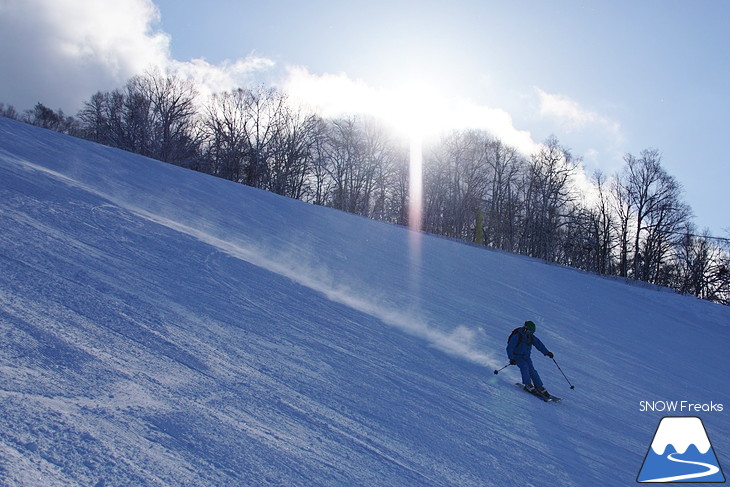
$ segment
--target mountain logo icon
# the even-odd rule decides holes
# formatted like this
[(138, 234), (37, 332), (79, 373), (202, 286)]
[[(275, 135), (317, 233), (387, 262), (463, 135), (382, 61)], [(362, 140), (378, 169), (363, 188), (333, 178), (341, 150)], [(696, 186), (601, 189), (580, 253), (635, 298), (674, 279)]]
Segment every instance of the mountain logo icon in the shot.
[(722, 483), (726, 480), (711, 444), (702, 420), (698, 417), (665, 417), (660, 421), (637, 478), (638, 483), (668, 483), (677, 482), (700, 483)]

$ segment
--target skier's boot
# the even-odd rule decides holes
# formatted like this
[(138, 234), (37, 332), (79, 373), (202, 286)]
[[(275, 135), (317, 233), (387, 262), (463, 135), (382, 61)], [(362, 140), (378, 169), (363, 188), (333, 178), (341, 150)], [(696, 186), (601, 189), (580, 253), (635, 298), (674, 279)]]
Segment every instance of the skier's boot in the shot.
[(538, 386), (540, 387), (535, 387), (535, 391), (539, 394), (545, 397), (549, 397), (550, 395), (547, 390), (542, 386)]

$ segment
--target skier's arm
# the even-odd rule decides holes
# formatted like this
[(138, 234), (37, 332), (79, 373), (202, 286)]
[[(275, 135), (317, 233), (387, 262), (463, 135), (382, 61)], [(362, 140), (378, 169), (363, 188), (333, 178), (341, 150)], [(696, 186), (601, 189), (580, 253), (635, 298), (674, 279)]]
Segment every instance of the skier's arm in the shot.
[(533, 345), (541, 352), (546, 356), (553, 355), (537, 337), (534, 337), (534, 341)]

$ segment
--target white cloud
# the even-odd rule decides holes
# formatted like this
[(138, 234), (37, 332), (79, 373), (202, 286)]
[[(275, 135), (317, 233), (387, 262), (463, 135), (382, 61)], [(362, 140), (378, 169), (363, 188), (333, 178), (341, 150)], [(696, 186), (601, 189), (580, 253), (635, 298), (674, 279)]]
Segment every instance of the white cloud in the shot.
[(399, 87), (390, 88), (374, 87), (360, 80), (354, 80), (344, 73), (334, 74), (312, 74), (304, 67), (291, 67), (282, 87), (296, 100), (308, 105), (324, 116), (332, 117), (348, 114), (362, 113), (382, 118), (406, 132), (413, 130), (413, 125), (417, 125), (420, 132), (433, 133), (457, 129), (483, 129), (527, 155), (536, 151), (538, 146), (528, 131), (518, 130), (514, 125), (511, 116), (504, 110), (481, 105), (441, 93), (426, 83), (413, 83)]
[(621, 127), (619, 123), (588, 109), (584, 108), (576, 101), (567, 96), (559, 94), (550, 94), (541, 89), (536, 87), (535, 90), (538, 95), (540, 106), (539, 110), (541, 116), (551, 118), (561, 124), (562, 128), (569, 131), (579, 131), (592, 127), (596, 127), (605, 131), (613, 137), (621, 138)]
[(203, 95), (251, 83), (253, 74), (273, 68), (273, 61), (252, 55), (244, 59), (213, 65), (200, 58), (185, 62), (173, 60), (170, 53), (171, 37), (159, 29), (160, 13), (151, 0), (0, 0), (0, 71), (0, 101), (14, 105), (20, 110), (30, 108), (39, 101), (53, 108), (61, 108), (70, 113), (75, 112), (93, 93), (122, 87), (128, 79), (151, 69), (172, 70), (196, 80)]
[(305, 67), (294, 66), (289, 68), (287, 77), (282, 84), (282, 88), (297, 102), (307, 105), (325, 117), (336, 117), (354, 113), (366, 113), (374, 115), (379, 115), (383, 108), (382, 101), (385, 96), (381, 91), (377, 90), (361, 81), (353, 80), (343, 73), (315, 75), (310, 73)]
[(484, 129), (499, 139), (504, 143), (515, 148), (523, 154), (529, 156), (538, 150), (540, 144), (534, 141), (529, 131), (517, 129), (514, 125), (511, 115), (503, 109), (489, 107), (472, 103), (467, 101), (461, 101), (455, 107), (451, 124), (456, 128), (469, 128)]
[(548, 93), (538, 87), (534, 88), (539, 100), (539, 116), (560, 132), (561, 141), (570, 140), (569, 145), (582, 157), (586, 165), (591, 168), (615, 169), (621, 166), (626, 140), (623, 129), (620, 123), (606, 116), (584, 107), (580, 103), (565, 95)]
[(248, 86), (256, 81), (256, 75), (274, 68), (275, 62), (267, 58), (251, 55), (245, 58), (234, 61), (225, 61), (215, 66), (202, 59), (195, 59), (185, 62), (174, 60), (168, 61), (168, 69), (177, 73), (182, 77), (191, 79), (195, 82), (200, 94), (204, 98), (213, 94), (238, 88)]
[(159, 21), (159, 13), (154, 5), (148, 0), (118, 0), (89, 2), (84, 0), (44, 1), (33, 0), (29, 3), (38, 3), (38, 11), (42, 12), (41, 19), (47, 24), (51, 47), (57, 46), (57, 54), (68, 60), (102, 64), (115, 76), (141, 71), (150, 66), (162, 66), (167, 58), (170, 39), (165, 33), (154, 30), (152, 26)]
[(0, 77), (0, 91), (4, 102), (16, 104), (19, 109), (28, 108), (38, 101), (70, 111), (74, 110), (95, 91), (115, 88), (131, 76), (148, 68), (164, 66), (169, 56), (169, 36), (154, 28), (159, 19), (159, 12), (150, 0), (96, 0), (91, 2), (83, 0), (0, 0), (0, 63), (3, 67)]

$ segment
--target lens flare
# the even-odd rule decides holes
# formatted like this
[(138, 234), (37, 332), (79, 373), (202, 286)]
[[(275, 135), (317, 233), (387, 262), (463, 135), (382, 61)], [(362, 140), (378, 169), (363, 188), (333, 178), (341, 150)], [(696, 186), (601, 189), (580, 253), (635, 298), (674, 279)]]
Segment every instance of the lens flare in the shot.
[(409, 185), (409, 198), (408, 202), (409, 218), (409, 227), (413, 232), (421, 232), (423, 213), (423, 167), (422, 136), (418, 133), (412, 133), (410, 143)]
[(423, 138), (419, 130), (411, 133), (410, 144), (409, 183), (408, 208), (409, 240), (409, 267), (411, 294), (417, 299), (413, 304), (415, 308), (419, 308), (419, 299), (421, 288), (421, 232), (423, 221), (423, 161), (422, 144)]

